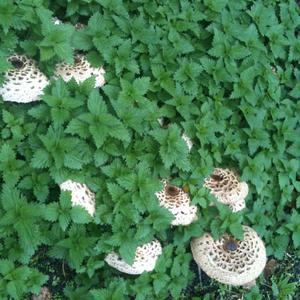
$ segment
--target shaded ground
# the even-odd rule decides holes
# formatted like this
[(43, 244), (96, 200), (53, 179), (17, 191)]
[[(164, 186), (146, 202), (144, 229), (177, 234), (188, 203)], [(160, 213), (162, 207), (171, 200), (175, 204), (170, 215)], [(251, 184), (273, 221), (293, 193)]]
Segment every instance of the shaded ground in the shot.
[[(49, 289), (52, 295), (51, 300), (65, 300), (67, 299), (64, 295), (63, 291), (66, 285), (71, 282), (75, 274), (65, 263), (60, 260), (47, 256), (47, 247), (42, 247), (31, 260), (30, 267), (34, 267), (44, 274), (50, 276), (46, 284), (45, 284)], [(31, 300), (31, 296), (28, 294), (26, 299)]]
[[(294, 254), (286, 254), (282, 261), (277, 261), (270, 257), (264, 275), (259, 282), (259, 286), (249, 291), (238, 288), (220, 284), (215, 281), (210, 279), (202, 270), (201, 275), (201, 282), (198, 273), (198, 269), (195, 262), (191, 262), (191, 269), (196, 275), (193, 281), (182, 294), (180, 300), (236, 300), (241, 299), (250, 300), (258, 300), (260, 295), (262, 300), (295, 300), (300, 299), (300, 259)], [(41, 248), (41, 250), (34, 256), (30, 265), (36, 268), (43, 273), (48, 275), (49, 279), (46, 285), (50, 290), (52, 294), (52, 300), (63, 300), (67, 299), (64, 295), (63, 290), (67, 284), (71, 282), (75, 273), (59, 260), (48, 257), (46, 253), (48, 248)], [(29, 294), (25, 300), (33, 299)]]
[[(215, 281), (209, 279), (207, 275), (203, 272), (201, 272), (201, 282), (198, 275), (182, 295), (181, 300), (227, 300), (248, 299), (255, 300), (259, 299), (259, 294), (263, 300), (296, 300), (300, 299), (300, 259), (296, 255), (286, 254), (282, 261), (277, 261), (270, 257), (264, 275), (259, 282), (259, 289), (256, 287), (249, 291), (238, 288), (220, 284)], [(197, 272), (197, 266), (193, 261), (191, 268), (194, 272)]]

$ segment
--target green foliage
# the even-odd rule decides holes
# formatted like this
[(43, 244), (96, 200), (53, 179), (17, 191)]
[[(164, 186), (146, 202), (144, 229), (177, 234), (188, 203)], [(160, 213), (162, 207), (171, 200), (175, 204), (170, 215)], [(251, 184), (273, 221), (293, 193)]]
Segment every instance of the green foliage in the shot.
[(42, 274), (35, 269), (32, 269), (26, 266), (22, 266), (18, 267), (14, 265), (14, 263), (8, 260), (2, 259), (0, 266), (0, 294), (3, 299), (6, 299), (7, 295), (13, 299), (17, 299), (21, 300), (24, 293), (28, 292), (37, 293), (41, 285), (42, 285), (47, 281), (48, 277)]
[(92, 220), (87, 211), (81, 206), (73, 206), (72, 208), (71, 201), (71, 196), (70, 192), (62, 192), (60, 196), (59, 203), (52, 202), (48, 205), (44, 211), (44, 218), (48, 221), (53, 222), (58, 221), (62, 230), (65, 231), (72, 220), (76, 224), (85, 224)]
[(290, 278), (282, 274), (277, 280), (273, 278), (272, 279), (272, 288), (273, 296), (278, 299), (280, 300), (286, 299), (284, 300), (292, 299), (296, 291), (297, 286), (297, 282), (290, 282)]
[[(83, 52), (94, 67), (104, 66), (106, 83), (101, 89), (94, 89), (95, 77), (80, 84), (53, 79), (39, 102), (21, 105), (1, 100), (0, 179), (1, 191), (0, 214), (0, 299), (23, 299), (26, 293), (37, 292), (48, 278), (28, 265), (42, 247), (47, 247), (48, 255), (69, 266), (74, 273), (76, 285), (68, 285), (63, 293), (69, 299), (174, 299), (179, 299), (183, 290), (192, 282), (190, 239), (209, 231), (216, 239), (226, 231), (239, 239), (243, 239), (242, 224), (253, 226), (266, 244), (268, 254), (280, 260), (289, 247), (299, 252), (300, 243), (299, 200), (300, 107), (299, 36), (300, 13), (297, 1), (241, 0), (168, 1), (76, 0), (64, 1), (2, 0), (0, 4), (0, 84), (4, 79), (4, 74), (11, 66), (6, 57), (13, 53), (22, 53), (36, 60), (41, 70), (50, 78), (57, 62), (73, 63), (73, 53)], [(235, 214), (215, 200), (201, 185), (215, 166), (234, 168), (249, 185), (249, 194), (246, 199), (247, 209)], [(161, 178), (170, 178), (175, 185), (188, 187), (192, 201), (198, 208), (198, 220), (189, 226), (170, 227), (173, 216), (159, 205), (154, 193), (162, 189)], [(157, 237), (163, 244), (163, 252), (154, 271), (137, 277), (122, 275), (103, 262), (106, 254), (115, 250), (128, 264), (133, 261), (136, 247)], [(79, 206), (72, 207), (69, 192), (59, 192), (59, 183), (68, 179), (83, 182), (96, 194), (96, 211), (93, 219)], [(283, 277), (272, 281), (273, 296), (279, 299), (294, 291), (294, 285)], [(245, 299), (262, 299), (258, 288), (248, 293)], [(191, 138), (194, 145), (190, 152), (182, 137), (183, 132)], [(159, 126), (158, 117), (169, 121), (169, 126)], [(52, 17), (58, 17), (63, 23), (55, 26)], [(80, 29), (73, 28), (78, 21), (87, 26)]]

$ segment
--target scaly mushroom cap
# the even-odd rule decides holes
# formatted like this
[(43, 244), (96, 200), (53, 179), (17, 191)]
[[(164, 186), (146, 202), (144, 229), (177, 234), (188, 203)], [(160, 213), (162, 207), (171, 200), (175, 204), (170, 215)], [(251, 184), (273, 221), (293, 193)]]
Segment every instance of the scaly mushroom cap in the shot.
[(266, 263), (266, 252), (264, 244), (255, 231), (251, 228), (247, 226), (243, 226), (244, 234), (244, 241), (238, 241), (227, 235), (223, 235), (219, 240), (215, 241), (213, 239), (209, 234), (205, 234), (201, 237), (192, 239), (191, 244), (191, 248), (194, 259), (200, 268), (210, 277), (222, 283), (236, 286), (245, 285), (253, 281), (260, 275), (264, 268)]
[(167, 209), (174, 215), (175, 219), (170, 223), (173, 225), (188, 225), (197, 219), (197, 207), (194, 205), (190, 205), (191, 203), (189, 195), (180, 188), (173, 186), (168, 184), (167, 180), (163, 180), (163, 190), (155, 194), (159, 201), (159, 205)]
[(61, 77), (66, 82), (70, 80), (74, 77), (77, 83), (83, 82), (84, 81), (94, 75), (96, 80), (95, 87), (100, 87), (104, 85), (105, 81), (104, 74), (106, 73), (102, 67), (98, 68), (93, 68), (87, 60), (85, 56), (77, 53), (74, 60), (74, 64), (71, 65), (64, 62), (57, 64), (55, 72), (55, 77)]
[(144, 244), (144, 245), (137, 247), (133, 264), (131, 266), (124, 261), (115, 253), (111, 253), (106, 256), (105, 261), (112, 267), (124, 273), (135, 275), (140, 274), (144, 272), (149, 272), (153, 270), (155, 266), (157, 259), (162, 252), (162, 248), (160, 242), (157, 240), (153, 240), (152, 242)]
[(84, 184), (72, 181), (73, 180), (68, 180), (59, 185), (62, 191), (70, 191), (71, 193), (71, 201), (73, 206), (77, 205), (81, 206), (86, 209), (88, 213), (92, 216), (94, 215), (95, 211), (95, 194)]
[(215, 168), (213, 174), (206, 178), (204, 182), (204, 186), (210, 190), (211, 194), (215, 196), (219, 202), (224, 204), (229, 205), (233, 212), (236, 212), (244, 208), (245, 208), (245, 199), (248, 193), (248, 186), (246, 182), (240, 182), (234, 172), (228, 169)]
[(14, 67), (5, 73), (5, 80), (3, 84), (0, 88), (0, 94), (3, 98), (4, 101), (16, 102), (21, 103), (26, 103), (34, 101), (40, 100), (41, 96), (43, 93), (43, 89), (47, 86), (49, 82), (45, 75), (37, 68), (36, 64), (33, 60), (28, 58), (24, 55), (12, 55), (8, 59)]

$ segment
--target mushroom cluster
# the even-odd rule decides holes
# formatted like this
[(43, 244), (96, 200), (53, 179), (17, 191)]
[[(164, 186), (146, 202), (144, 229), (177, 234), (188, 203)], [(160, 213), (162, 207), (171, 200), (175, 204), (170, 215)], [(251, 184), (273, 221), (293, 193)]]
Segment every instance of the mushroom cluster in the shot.
[[(244, 239), (239, 241), (226, 234), (216, 241), (207, 233), (200, 237), (191, 239), (191, 248), (193, 256), (198, 265), (202, 269), (212, 278), (222, 283), (238, 286), (248, 286), (253, 283), (263, 270), (266, 264), (266, 250), (262, 241), (254, 230), (247, 226), (243, 226), (244, 234)], [(8, 58), (13, 67), (5, 73), (5, 79), (0, 89), (0, 94), (5, 101), (27, 103), (40, 100), (44, 89), (49, 83), (48, 79), (38, 68), (35, 61), (23, 55), (13, 55)], [(204, 180), (204, 185), (218, 201), (229, 206), (235, 212), (242, 210), (245, 206), (245, 199), (248, 193), (248, 186), (246, 182), (240, 182), (236, 174), (230, 169), (215, 168), (212, 174)], [(182, 188), (172, 185), (164, 178), (162, 190), (155, 193), (160, 206), (170, 211), (174, 217), (170, 225), (176, 226), (181, 225), (186, 226), (197, 220), (197, 206), (192, 205), (189, 194)], [(106, 263), (112, 267), (124, 273), (136, 275), (151, 271), (155, 268), (156, 262), (162, 251), (162, 246), (157, 239), (136, 248), (133, 263), (130, 265), (122, 259), (114, 252), (108, 254), (105, 258)], [(54, 78), (61, 77), (65, 82), (74, 78), (76, 82), (80, 83), (93, 76), (95, 77), (95, 88), (103, 86), (105, 82), (105, 71), (102, 67), (94, 68), (90, 64), (84, 54), (76, 54), (74, 58), (74, 64), (69, 64), (62, 62), (56, 65)], [(80, 205), (93, 217), (95, 213), (96, 206), (95, 195), (85, 184), (66, 179), (60, 186), (61, 191), (70, 191), (72, 206)], [(183, 132), (181, 136), (190, 152), (193, 146), (192, 140)], [(160, 117), (158, 121), (161, 127), (165, 128), (169, 125)], [(61, 20), (53, 19), (55, 25), (61, 24)], [(77, 24), (75, 29), (80, 29), (85, 25)]]
[(60, 186), (61, 190), (66, 191), (70, 191), (71, 193), (71, 201), (73, 206), (78, 205), (82, 207), (92, 216), (94, 215), (95, 211), (95, 194), (84, 184), (76, 182), (71, 180), (67, 180), (60, 184)]
[(163, 190), (156, 193), (156, 197), (158, 198), (160, 206), (161, 206), (169, 210), (175, 217), (171, 224), (174, 225), (188, 225), (197, 219), (197, 208), (195, 205), (191, 205), (189, 194), (183, 191), (183, 189), (177, 187), (169, 184), (167, 180), (163, 180)]
[(222, 283), (237, 286), (250, 286), (254, 283), (256, 278), (261, 274), (266, 264), (266, 250), (264, 244), (255, 231), (251, 228), (247, 226), (243, 226), (244, 234), (244, 238), (241, 242), (226, 234), (216, 241), (207, 233), (201, 237), (192, 239), (191, 244), (191, 248), (194, 259), (200, 268), (204, 270), (207, 275), (216, 280)]
[(158, 240), (154, 240), (149, 243), (147, 243), (141, 246), (137, 247), (133, 264), (131, 265), (128, 264), (123, 260), (115, 253), (111, 253), (106, 256), (105, 260), (109, 265), (118, 270), (125, 273), (135, 275), (141, 274), (144, 272), (150, 272), (155, 268), (156, 262), (159, 256), (162, 252), (162, 248), (160, 243)]
[(43, 93), (43, 89), (47, 86), (49, 82), (45, 75), (38, 69), (35, 62), (24, 55), (13, 55), (8, 58), (13, 67), (5, 73), (5, 80), (3, 84), (0, 88), (0, 94), (3, 98), (4, 101), (16, 102), (21, 103), (27, 103), (35, 101), (40, 100), (41, 96)]
[(209, 177), (205, 179), (204, 186), (209, 189), (211, 194), (215, 196), (219, 202), (227, 205), (231, 208), (233, 212), (241, 211), (245, 206), (245, 199), (248, 193), (248, 186), (246, 182), (240, 182), (234, 172), (228, 169), (215, 168), (213, 172)]

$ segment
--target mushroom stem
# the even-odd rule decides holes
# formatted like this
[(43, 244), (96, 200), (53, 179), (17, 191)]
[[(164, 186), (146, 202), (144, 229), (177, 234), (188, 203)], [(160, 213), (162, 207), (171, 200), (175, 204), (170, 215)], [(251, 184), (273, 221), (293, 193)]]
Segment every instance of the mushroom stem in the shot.
[(253, 280), (247, 283), (242, 286), (244, 289), (250, 289), (256, 285), (256, 280)]
[(198, 264), (198, 271), (199, 281), (202, 282), (202, 271), (200, 266)]

